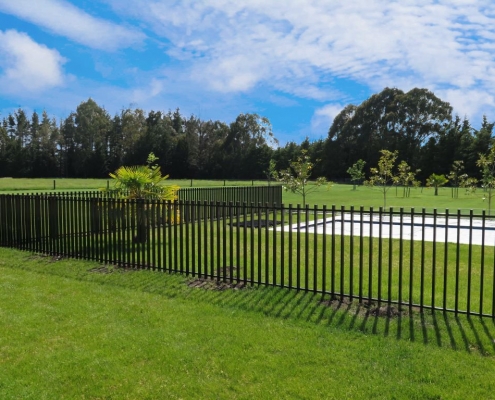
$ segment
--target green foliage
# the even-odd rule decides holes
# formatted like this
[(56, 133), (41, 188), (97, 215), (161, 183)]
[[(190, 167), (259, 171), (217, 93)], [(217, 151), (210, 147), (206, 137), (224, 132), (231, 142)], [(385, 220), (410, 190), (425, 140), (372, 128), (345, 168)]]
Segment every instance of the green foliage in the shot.
[(470, 177), (466, 174), (462, 174), (460, 182), (460, 187), (466, 189), (466, 194), (468, 194), (476, 192), (478, 181), (476, 178)]
[(380, 150), (385, 149), (392, 152), (397, 151), (399, 158), (407, 161), (414, 170), (422, 167), (420, 163), (424, 158), (425, 143), (432, 137), (437, 151), (438, 147), (437, 138), (441, 137), (449, 126), (452, 118), (452, 108), (448, 103), (441, 100), (430, 91), (426, 89), (415, 88), (407, 92), (394, 88), (386, 88), (379, 93), (375, 94), (358, 106), (350, 105), (346, 107), (336, 116), (328, 134), (327, 151), (327, 175), (344, 176), (344, 166), (350, 165), (351, 160), (363, 159), (369, 165), (377, 165)]
[(271, 125), (269, 120), (256, 114), (240, 114), (233, 123), (230, 124), (228, 133), (220, 147), (221, 151), (219, 155), (223, 173), (231, 173), (235, 178), (245, 179), (251, 176), (263, 177), (272, 155), (272, 147), (277, 145), (278, 141), (273, 134)]
[[(481, 182), (484, 190), (488, 198), (488, 205), (489, 214), (491, 214), (491, 205), (493, 194), (494, 196), (493, 190), (495, 187), (495, 147), (492, 147), (487, 154), (479, 154), (479, 158), (476, 165), (480, 168), (482, 174), (482, 178)], [(483, 196), (483, 200), (485, 200), (485, 196)]]
[(364, 160), (360, 159), (354, 164), (348, 168), (347, 173), (351, 176), (351, 180), (353, 183), (353, 190), (356, 190), (356, 185), (363, 181), (365, 177), (364, 167), (366, 163)]
[(398, 156), (398, 151), (391, 152), (391, 151), (382, 149), (380, 152), (382, 155), (379, 160), (376, 168), (370, 168), (370, 176), (369, 180), (365, 181), (365, 186), (376, 187), (383, 193), (383, 207), (386, 208), (386, 195), (391, 186), (397, 182), (397, 176), (394, 172), (395, 163)]
[(321, 186), (327, 183), (326, 178), (324, 177), (319, 177), (311, 184), (309, 183), (314, 165), (310, 160), (310, 158), (306, 150), (302, 150), (301, 154), (297, 159), (290, 162), (290, 168), (278, 172), (274, 171), (277, 180), (283, 184), (285, 190), (302, 195), (304, 208), (306, 205), (306, 198), (308, 194), (314, 191)]
[(266, 175), (268, 180), (268, 185), (272, 184), (271, 183), (271, 180), (274, 179), (276, 180), (277, 178), (276, 161), (273, 159), (272, 158), (269, 162), (269, 166), (267, 170), (265, 172)]
[[(486, 154), (491, 146), (494, 124), (484, 116), (481, 125), (475, 129), (466, 118), (452, 117), (452, 107), (427, 90), (415, 88), (407, 92), (392, 88), (386, 88), (358, 105), (348, 105), (336, 116), (325, 140), (290, 142), (278, 148), (268, 119), (256, 114), (241, 113), (231, 123), (214, 120), (205, 121), (193, 115), (186, 117), (177, 110), (168, 112), (127, 108), (112, 116), (92, 99), (81, 102), (68, 117), (58, 122), (46, 112), (29, 114), (21, 108), (3, 117), (0, 123), (0, 174), (7, 177), (102, 178), (123, 165), (139, 165), (152, 150), (160, 160), (159, 167), (177, 179), (265, 179), (270, 160), (275, 159), (277, 170), (286, 169), (302, 150), (307, 150), (314, 167), (313, 176), (342, 179), (348, 176), (348, 167), (361, 158), (368, 166), (376, 165), (380, 156), (379, 150), (398, 151), (398, 160), (405, 160), (413, 171), (421, 169), (416, 178), (424, 182), (432, 172), (448, 175), (453, 161), (463, 161), (465, 168), (463, 172), (476, 179), (482, 179), (477, 163), (478, 154)], [(404, 196), (410, 195), (410, 186), (404, 186)], [(453, 182), (453, 195), (457, 195), (458, 187)]]
[[(158, 159), (151, 151), (147, 158), (147, 165), (133, 166), (122, 166), (113, 173), (109, 173), (110, 177), (114, 179), (113, 191), (120, 193), (127, 198), (132, 199), (163, 200), (177, 200), (177, 186), (164, 186), (163, 183), (169, 176), (162, 176), (161, 171), (159, 166), (155, 164)], [(137, 233), (134, 239), (136, 243), (145, 243), (148, 235), (147, 230), (148, 221), (146, 205), (139, 203), (135, 205), (137, 218)], [(181, 219), (177, 212), (173, 217), (173, 222), (176, 223)]]
[(410, 197), (410, 190), (411, 186), (416, 187), (420, 186), (420, 182), (416, 179), (416, 175), (420, 172), (420, 170), (412, 171), (411, 168), (406, 161), (401, 161), (398, 166), (398, 174), (396, 178), (396, 184), (403, 186), (403, 197)]
[(462, 183), (468, 179), (467, 174), (463, 174), (464, 169), (465, 169), (463, 160), (456, 160), (452, 165), (451, 170), (447, 177), (451, 183), (452, 189), (452, 198), (458, 198), (458, 190)]
[(156, 165), (157, 158), (153, 153), (149, 153), (147, 161), (147, 165), (133, 166), (123, 166), (117, 169), (114, 173), (108, 175), (115, 180), (113, 190), (125, 194), (128, 199), (133, 199), (175, 200), (177, 197), (178, 186), (164, 186), (163, 184), (170, 175), (162, 176), (160, 167)]
[(429, 178), (427, 180), (427, 186), (430, 187), (434, 187), (435, 191), (434, 193), (436, 197), (438, 194), (438, 188), (445, 185), (449, 180), (442, 174), (431, 174)]

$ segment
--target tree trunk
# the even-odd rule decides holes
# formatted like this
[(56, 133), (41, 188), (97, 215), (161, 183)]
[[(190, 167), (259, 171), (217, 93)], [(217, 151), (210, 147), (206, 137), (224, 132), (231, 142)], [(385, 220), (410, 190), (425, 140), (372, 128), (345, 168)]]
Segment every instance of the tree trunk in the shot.
[(137, 231), (133, 241), (136, 243), (145, 243), (147, 240), (147, 234), (148, 228), (146, 207), (144, 202), (139, 201), (136, 205), (136, 227)]

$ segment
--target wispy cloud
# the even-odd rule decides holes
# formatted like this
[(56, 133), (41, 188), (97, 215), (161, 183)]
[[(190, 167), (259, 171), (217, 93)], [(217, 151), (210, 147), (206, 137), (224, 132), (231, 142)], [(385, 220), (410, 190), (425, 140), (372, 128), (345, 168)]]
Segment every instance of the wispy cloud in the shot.
[[(97, 2), (66, 0), (0, 0), (0, 12), (9, 15), (5, 20), (15, 31), (4, 31), (0, 39), (0, 69), (2, 88), (10, 102), (16, 101), (18, 94), (44, 90), (39, 100), (64, 110), (91, 96), (114, 112), (131, 103), (143, 108), (173, 109), (178, 106), (186, 113), (192, 112), (207, 118), (230, 120), (242, 112), (257, 112), (279, 122), (285, 134), (319, 137), (324, 136), (335, 115), (348, 103), (358, 104), (387, 85), (407, 91), (414, 87), (428, 88), (444, 100), (451, 102), (456, 112), (477, 122), (485, 112), (493, 120), (495, 113), (495, 3), (491, 0), (304, 0), (101, 0)], [(42, 29), (29, 29), (29, 36), (17, 32), (26, 27), (25, 20)], [(67, 46), (63, 37), (100, 52), (77, 46)], [(52, 33), (48, 47), (39, 44), (47, 38)], [(68, 85), (69, 73), (75, 77)]]
[(314, 134), (322, 134), (327, 133), (334, 119), (342, 110), (344, 106), (340, 104), (329, 104), (317, 109), (313, 115), (311, 121), (311, 132)]
[(96, 18), (67, 2), (62, 0), (0, 0), (0, 11), (15, 16), (44, 28), (58, 35), (64, 36), (73, 41), (92, 48), (111, 51), (141, 43), (145, 37), (143, 33), (134, 28), (122, 26), (102, 19)]
[[(495, 6), (491, 0), (424, 0), (393, 2), (386, 0), (327, 1), (323, 0), (288, 0), (283, 2), (260, 0), (212, 0), (171, 2), (163, 0), (108, 0), (122, 13), (130, 13), (144, 21), (159, 35), (171, 42), (167, 54), (182, 60), (189, 70), (191, 79), (209, 86), (213, 90), (221, 92), (248, 92), (263, 84), (296, 96), (323, 101), (334, 100), (335, 91), (321, 89), (323, 83), (330, 87), (333, 79), (345, 78), (367, 86), (375, 92), (386, 86), (394, 86), (406, 90), (414, 86), (426, 87), (432, 90), (461, 90), (481, 107), (495, 94), (494, 76), (495, 62)], [(488, 92), (489, 96), (479, 96), (479, 90)]]
[(28, 35), (13, 30), (9, 30), (5, 32), (0, 31), (0, 86), (3, 92), (21, 95), (37, 94), (45, 90), (63, 85), (65, 79), (62, 67), (65, 60), (58, 52), (34, 41)]

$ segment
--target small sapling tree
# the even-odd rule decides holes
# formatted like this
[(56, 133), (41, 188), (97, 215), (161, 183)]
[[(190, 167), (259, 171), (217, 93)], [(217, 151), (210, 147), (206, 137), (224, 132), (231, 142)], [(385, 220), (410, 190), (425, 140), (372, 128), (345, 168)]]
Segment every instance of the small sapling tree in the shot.
[(461, 187), (463, 182), (465, 182), (468, 178), (467, 174), (463, 174), (464, 168), (464, 162), (460, 160), (457, 160), (453, 162), (450, 173), (447, 177), (451, 184), (451, 188), (452, 198), (458, 198), (459, 192), (459, 187)]
[(348, 168), (347, 173), (351, 176), (351, 180), (353, 183), (353, 190), (356, 190), (356, 186), (363, 181), (364, 181), (365, 177), (364, 167), (366, 163), (364, 160), (360, 159), (354, 164)]
[(268, 168), (265, 172), (266, 177), (267, 175), (268, 182), (268, 186), (270, 186), (272, 178), (273, 179), (277, 179), (276, 162), (274, 159), (270, 159)]
[(444, 186), (448, 181), (448, 179), (442, 174), (438, 175), (433, 173), (430, 176), (427, 180), (427, 186), (429, 187), (433, 187), (434, 189), (434, 195), (437, 196), (438, 194), (438, 188)]
[(460, 181), (459, 185), (461, 188), (465, 188), (466, 192), (466, 194), (468, 194), (476, 192), (478, 181), (476, 178), (470, 177), (466, 174), (464, 174), (460, 176)]
[(483, 198), (484, 201), (487, 196), (488, 198), (488, 211), (491, 216), (491, 204), (495, 186), (495, 147), (492, 147), (488, 153), (489, 154), (480, 154), (478, 159), (477, 164), (480, 168), (482, 173), (482, 182), (483, 188), (486, 193)]
[(327, 183), (326, 178), (322, 177), (318, 177), (314, 182), (310, 182), (311, 175), (314, 165), (310, 160), (307, 150), (302, 150), (301, 155), (297, 159), (290, 162), (290, 168), (276, 172), (274, 170), (274, 175), (278, 181), (282, 183), (285, 190), (300, 194), (303, 200), (303, 207), (305, 207), (308, 194), (316, 190), (321, 186)]
[(370, 169), (370, 176), (369, 180), (365, 181), (365, 185), (372, 187), (376, 187), (383, 193), (383, 201), (384, 209), (386, 206), (386, 196), (388, 191), (397, 181), (397, 177), (394, 173), (395, 162), (398, 156), (398, 151), (392, 152), (384, 149), (380, 151), (382, 155), (378, 162), (378, 167)]
[(406, 161), (401, 161), (397, 168), (398, 174), (396, 178), (396, 182), (403, 187), (403, 197), (410, 197), (410, 190), (411, 186), (415, 187), (419, 186), (420, 182), (416, 179), (416, 175), (422, 170), (418, 169), (416, 171), (412, 171), (411, 168)]

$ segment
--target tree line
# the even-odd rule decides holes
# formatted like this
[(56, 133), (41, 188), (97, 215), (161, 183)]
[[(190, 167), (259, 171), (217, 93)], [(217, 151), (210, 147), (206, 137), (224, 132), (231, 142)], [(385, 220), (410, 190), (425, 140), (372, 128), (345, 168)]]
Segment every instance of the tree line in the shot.
[(418, 171), (416, 177), (421, 182), (425, 182), (431, 174), (449, 174), (454, 163), (460, 161), (464, 164), (464, 173), (480, 180), (483, 176), (477, 163), (480, 154), (485, 154), (491, 149), (494, 124), (484, 116), (479, 129), (473, 128), (468, 119), (453, 115), (450, 104), (441, 100), (428, 90), (415, 88), (406, 93), (398, 89), (385, 88), (382, 92), (375, 94), (358, 106), (348, 105), (335, 118), (329, 130), (324, 152), (326, 161), (325, 170), (329, 177), (336, 179), (345, 176), (347, 169), (359, 160), (363, 160), (370, 167), (376, 166), (381, 156), (381, 149), (397, 153), (397, 158), (404, 161), (414, 171)]
[[(231, 123), (201, 119), (193, 115), (186, 117), (178, 110), (165, 112), (126, 108), (113, 116), (91, 99), (83, 102), (67, 117), (59, 121), (49, 116), (48, 111), (29, 115), (22, 108), (3, 118), (0, 128), (0, 176), (94, 178), (106, 177), (123, 165), (143, 165), (151, 151), (158, 157), (159, 168), (174, 179), (188, 178), (203, 179), (270, 179), (270, 169), (283, 170), (289, 168), (291, 162), (305, 154), (313, 165), (311, 173), (313, 178), (323, 176), (338, 183), (350, 179), (348, 169), (361, 159), (370, 168), (378, 164), (381, 149), (396, 152), (416, 174), (417, 179), (423, 182), (433, 173), (447, 175), (456, 161), (462, 161), (467, 175), (480, 179), (482, 174), (477, 163), (480, 154), (487, 154), (491, 147), (494, 124), (484, 116), (479, 129), (473, 128), (468, 119), (454, 115), (450, 104), (441, 100), (430, 91), (416, 88), (406, 92), (393, 88), (386, 88), (358, 105), (348, 105), (335, 117), (326, 138), (313, 141), (306, 139), (300, 143), (291, 142), (279, 147), (268, 118), (253, 114), (241, 114)], [(364, 173), (369, 177), (369, 169)]]
[(150, 111), (146, 112), (140, 109), (125, 109), (112, 117), (91, 98), (80, 104), (75, 111), (58, 123), (44, 111), (40, 117), (35, 111), (30, 118), (22, 108), (4, 118), (0, 130), (0, 176), (23, 177), (52, 177), (91, 178), (108, 177), (109, 173), (115, 171), (122, 165), (143, 165), (152, 151), (159, 160), (159, 165), (164, 172), (175, 178), (224, 178), (247, 179), (262, 178), (273, 151), (272, 147), (274, 139), (270, 123), (267, 119), (256, 114), (241, 114), (230, 125), (220, 121), (204, 121), (194, 116), (184, 117), (178, 109), (173, 112)]

